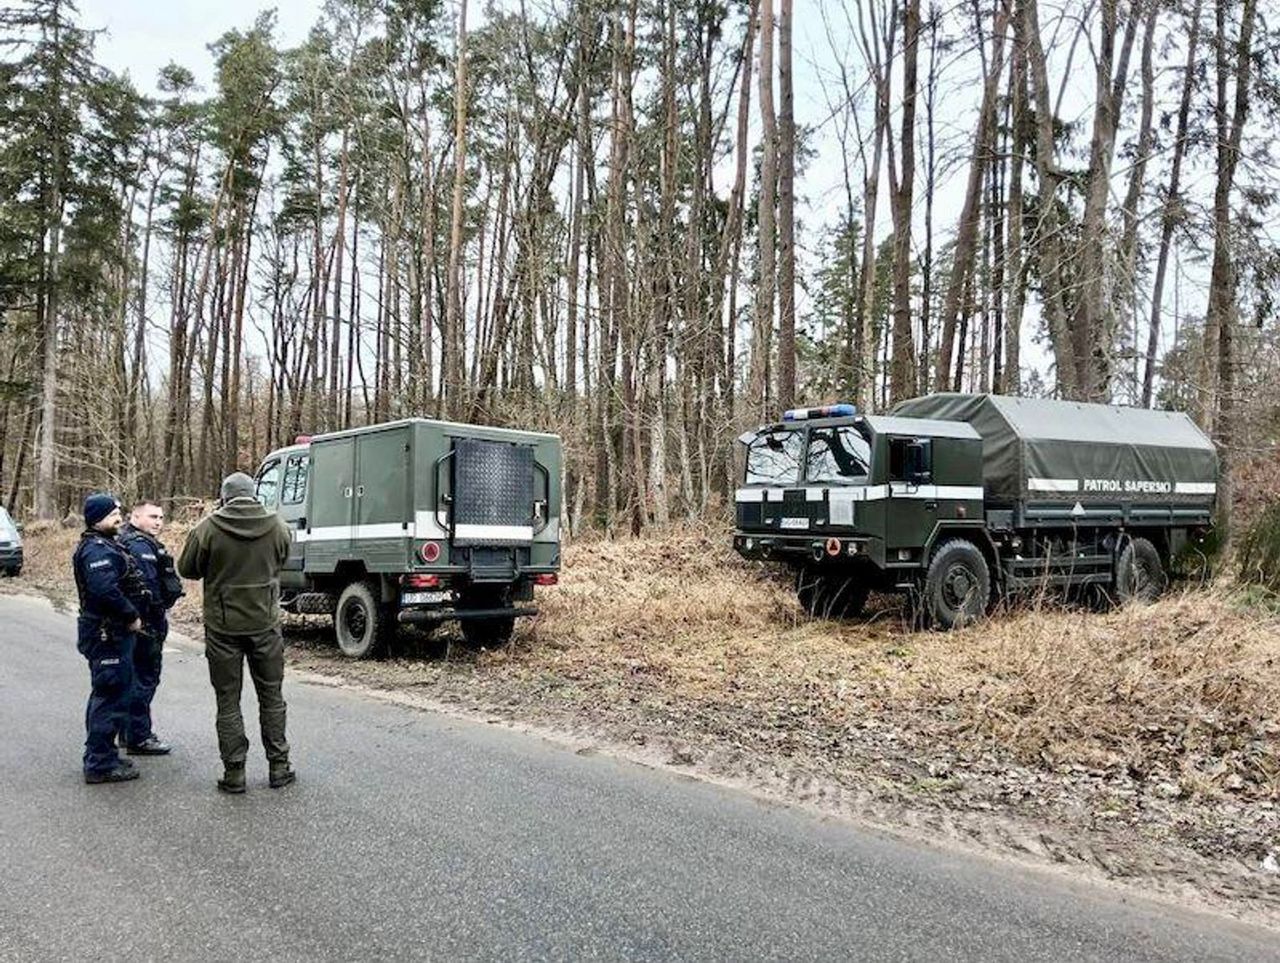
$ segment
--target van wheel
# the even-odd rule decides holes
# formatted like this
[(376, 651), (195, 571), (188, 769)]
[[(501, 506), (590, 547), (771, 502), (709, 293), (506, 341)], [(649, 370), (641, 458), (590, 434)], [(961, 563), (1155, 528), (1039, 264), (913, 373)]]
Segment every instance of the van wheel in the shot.
[(796, 592), (802, 608), (811, 617), (827, 619), (854, 618), (861, 614), (870, 592), (869, 586), (861, 579), (845, 575), (820, 574), (810, 569), (800, 569), (797, 573)]
[(359, 581), (347, 585), (339, 597), (334, 616), (336, 639), (343, 655), (355, 659), (371, 658), (382, 653), (394, 630), (394, 610), (380, 601), (378, 587), (371, 582)]
[(1142, 538), (1131, 538), (1121, 552), (1116, 567), (1116, 596), (1121, 603), (1132, 601), (1153, 602), (1166, 590), (1168, 580), (1158, 551), (1149, 540)]
[(954, 539), (944, 543), (934, 554), (925, 578), (921, 600), (924, 615), (933, 626), (947, 630), (970, 624), (982, 616), (986, 610), (991, 594), (990, 571), (985, 557), (979, 548), (971, 542), (961, 539)]

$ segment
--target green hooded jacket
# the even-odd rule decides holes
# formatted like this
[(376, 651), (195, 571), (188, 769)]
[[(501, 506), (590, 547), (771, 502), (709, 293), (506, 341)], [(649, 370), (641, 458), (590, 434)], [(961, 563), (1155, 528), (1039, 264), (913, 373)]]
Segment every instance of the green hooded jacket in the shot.
[(290, 534), (281, 519), (252, 498), (240, 497), (233, 499), (202, 520), (188, 535), (177, 563), (178, 573), (189, 580), (204, 580), (203, 615), (206, 628), (219, 633), (238, 635), (255, 634), (272, 628), (279, 623), (279, 574), (289, 552)]

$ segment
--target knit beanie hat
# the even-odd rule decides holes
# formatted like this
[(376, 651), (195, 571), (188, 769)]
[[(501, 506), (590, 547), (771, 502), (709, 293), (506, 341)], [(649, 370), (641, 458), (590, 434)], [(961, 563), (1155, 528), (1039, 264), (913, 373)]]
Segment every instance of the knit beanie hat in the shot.
[(120, 506), (117, 500), (112, 494), (104, 492), (96, 492), (89, 495), (84, 502), (83, 511), (86, 527), (91, 528)]

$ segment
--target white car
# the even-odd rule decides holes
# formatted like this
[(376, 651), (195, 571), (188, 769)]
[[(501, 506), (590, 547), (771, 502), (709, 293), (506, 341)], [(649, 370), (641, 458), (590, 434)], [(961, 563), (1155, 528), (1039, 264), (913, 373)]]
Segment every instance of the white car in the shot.
[(12, 576), (17, 576), (21, 573), (24, 557), (20, 527), (13, 520), (4, 507), (0, 506), (0, 573)]

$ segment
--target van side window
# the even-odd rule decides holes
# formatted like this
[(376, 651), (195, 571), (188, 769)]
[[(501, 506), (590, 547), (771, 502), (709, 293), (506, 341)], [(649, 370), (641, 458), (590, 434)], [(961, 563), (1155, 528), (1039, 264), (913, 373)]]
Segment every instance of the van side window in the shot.
[(256, 490), (256, 498), (266, 509), (273, 510), (277, 504), (279, 492), (281, 463), (277, 460), (272, 462), (262, 469), (258, 476)]
[(305, 501), (309, 466), (309, 454), (296, 454), (289, 457), (286, 465), (281, 493), (281, 503), (287, 505), (299, 504)]

